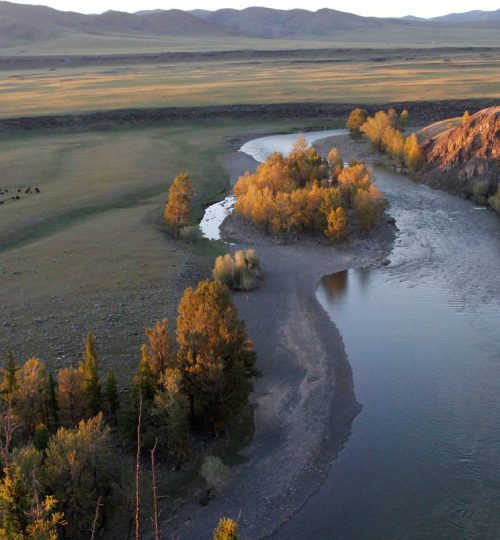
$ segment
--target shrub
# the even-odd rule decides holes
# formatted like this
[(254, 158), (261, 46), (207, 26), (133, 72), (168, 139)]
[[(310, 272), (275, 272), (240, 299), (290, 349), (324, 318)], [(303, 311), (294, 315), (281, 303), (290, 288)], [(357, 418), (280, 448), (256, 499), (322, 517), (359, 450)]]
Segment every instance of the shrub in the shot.
[(224, 464), (221, 459), (215, 456), (207, 456), (204, 461), (201, 468), (201, 474), (207, 484), (208, 488), (218, 494), (221, 494), (228, 486), (230, 482), (230, 468)]
[(262, 276), (259, 259), (257, 258), (253, 249), (237, 251), (234, 255), (228, 254), (217, 257), (212, 273), (215, 280), (220, 281), (228, 286), (232, 289), (241, 290), (249, 290), (259, 286)]
[(500, 184), (495, 194), (490, 197), (488, 201), (490, 205), (496, 212), (500, 213)]
[(483, 205), (487, 205), (488, 199), (489, 185), (487, 181), (476, 180), (471, 187), (471, 196), (472, 200), (479, 204)]

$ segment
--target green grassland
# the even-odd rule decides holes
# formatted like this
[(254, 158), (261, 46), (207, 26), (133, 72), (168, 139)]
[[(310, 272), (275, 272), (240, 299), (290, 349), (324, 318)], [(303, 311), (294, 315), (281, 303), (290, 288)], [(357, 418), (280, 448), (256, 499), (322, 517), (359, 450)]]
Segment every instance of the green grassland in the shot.
[(386, 51), (382, 54), (372, 50), (365, 55), (340, 53), (338, 57), (322, 57), (320, 53), (298, 59), (278, 58), (196, 61), (181, 63), (73, 67), (53, 69), (16, 69), (1, 72), (0, 87), (0, 117), (52, 114), (121, 108), (161, 107), (294, 102), (345, 102), (376, 103), (393, 101), (500, 97), (500, 54), (494, 49), (463, 52), (446, 51), (432, 52), (413, 51), (406, 56)]

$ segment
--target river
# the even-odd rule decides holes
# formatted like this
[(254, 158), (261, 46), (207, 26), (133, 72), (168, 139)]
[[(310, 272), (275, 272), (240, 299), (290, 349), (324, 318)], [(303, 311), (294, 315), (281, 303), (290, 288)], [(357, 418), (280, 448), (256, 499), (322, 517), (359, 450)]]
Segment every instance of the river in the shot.
[[(387, 267), (342, 272), (324, 278), (317, 286), (316, 296), (342, 334), (353, 373), (356, 396), (363, 408), (352, 425), (352, 434), (317, 493), (272, 537), (278, 539), (305, 538), (326, 539), (500, 538), (500, 219), (491, 210), (477, 209), (469, 202), (419, 184), (377, 167), (373, 177), (390, 202), (390, 211), (400, 231)], [(240, 149), (261, 161), (274, 150), (287, 151), (298, 135), (278, 135), (250, 141)], [(336, 132), (308, 133), (309, 142)]]

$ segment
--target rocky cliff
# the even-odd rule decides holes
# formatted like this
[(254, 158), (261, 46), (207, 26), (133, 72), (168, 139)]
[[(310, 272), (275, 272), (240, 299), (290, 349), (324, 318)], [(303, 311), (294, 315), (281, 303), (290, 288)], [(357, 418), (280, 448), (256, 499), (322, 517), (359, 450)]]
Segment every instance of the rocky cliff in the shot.
[(423, 147), (426, 163), (421, 173), (423, 180), (430, 185), (460, 194), (472, 196), (479, 202), (485, 202), (488, 197), (497, 191), (500, 177), (500, 105), (479, 111), (461, 125), (447, 130), (430, 139)]

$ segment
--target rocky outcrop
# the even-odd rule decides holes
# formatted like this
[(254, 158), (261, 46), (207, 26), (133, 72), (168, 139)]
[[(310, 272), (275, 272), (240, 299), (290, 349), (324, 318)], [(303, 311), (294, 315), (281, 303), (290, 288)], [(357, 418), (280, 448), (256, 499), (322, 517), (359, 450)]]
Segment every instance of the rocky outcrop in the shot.
[(500, 176), (500, 105), (484, 109), (471, 116), (467, 121), (457, 127), (449, 129), (430, 139), (423, 147), (426, 163), (421, 173), (422, 179), (429, 185), (460, 194), (473, 195), (475, 191), (481, 190), (483, 197), (494, 193), (498, 188)]

